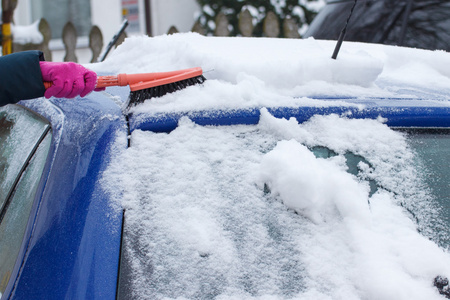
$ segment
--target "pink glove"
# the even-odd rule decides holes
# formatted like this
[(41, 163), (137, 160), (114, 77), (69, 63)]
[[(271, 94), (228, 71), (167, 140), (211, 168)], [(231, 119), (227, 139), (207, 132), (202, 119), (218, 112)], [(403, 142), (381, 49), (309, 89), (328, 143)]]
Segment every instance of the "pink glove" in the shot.
[[(62, 63), (41, 61), (40, 64), (42, 76), (44, 81), (52, 82), (52, 86), (45, 91), (44, 95), (47, 99), (53, 96), (58, 97), (73, 98), (78, 95), (84, 97), (95, 89), (97, 78), (96, 73), (83, 67), (79, 64), (71, 62), (66, 62)], [(104, 89), (97, 89), (99, 90), (105, 90)]]

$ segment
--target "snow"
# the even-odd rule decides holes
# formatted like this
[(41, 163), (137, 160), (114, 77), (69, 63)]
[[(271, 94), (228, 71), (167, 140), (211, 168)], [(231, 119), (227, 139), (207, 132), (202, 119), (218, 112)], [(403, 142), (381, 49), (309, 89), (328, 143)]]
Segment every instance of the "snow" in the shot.
[(325, 6), (326, 2), (327, 1), (321, 0), (311, 1), (301, 0), (299, 3), (302, 5), (306, 6), (309, 10), (312, 10), (316, 12), (319, 12), (321, 8)]
[[(413, 90), (448, 92), (450, 56), (445, 52), (345, 42), (336, 61), (330, 58), (335, 43), (330, 41), (275, 39), (201, 37), (196, 34), (177, 34), (152, 38), (130, 37), (105, 62), (88, 66), (100, 73), (134, 73), (172, 70), (200, 66), (208, 70), (206, 83), (148, 101), (132, 109), (135, 114), (150, 114), (214, 109), (261, 108), (260, 123), (250, 126), (199, 126), (184, 116), (175, 130), (169, 133), (156, 133), (137, 130), (132, 133), (130, 146), (104, 173), (103, 184), (126, 210), (126, 251), (130, 256), (132, 291), (138, 299), (442, 299), (432, 281), (437, 275), (450, 277), (450, 254), (435, 243), (438, 235), (434, 226), (449, 226), (431, 222), (436, 211), (432, 197), (425, 188), (424, 175), (417, 167), (417, 156), (410, 146), (406, 135), (392, 130), (380, 120), (352, 120), (338, 115), (316, 116), (301, 125), (294, 119), (276, 119), (267, 111), (268, 106), (343, 105), (343, 100), (319, 100), (311, 97), (326, 95), (333, 98), (352, 97), (398, 97), (399, 92), (414, 98)], [(435, 102), (443, 106), (450, 105), (445, 98), (436, 98)], [(421, 220), (421, 234), (415, 220)]]
[[(143, 37), (130, 37), (112, 53), (104, 63), (87, 66), (100, 73), (141, 73), (167, 71), (201, 66), (208, 80), (204, 85), (192, 87), (159, 99), (153, 99), (137, 107), (134, 111), (149, 113), (208, 109), (215, 108), (237, 108), (311, 105), (330, 105), (329, 101), (318, 101), (310, 98), (315, 96), (342, 97), (397, 97), (397, 90), (412, 86), (416, 89), (432, 90), (448, 92), (450, 83), (450, 55), (443, 51), (429, 51), (389, 46), (373, 45), (357, 43), (344, 43), (336, 61), (330, 58), (336, 42), (331, 41), (284, 39), (205, 37), (194, 33), (149, 38)], [(449, 105), (447, 100), (439, 105)]]
[(25, 26), (20, 26), (12, 24), (11, 29), (13, 37), (15, 43), (24, 45), (29, 43), (38, 44), (42, 43), (43, 39), (42, 35), (39, 31), (39, 21), (37, 21), (33, 23), (33, 24)]

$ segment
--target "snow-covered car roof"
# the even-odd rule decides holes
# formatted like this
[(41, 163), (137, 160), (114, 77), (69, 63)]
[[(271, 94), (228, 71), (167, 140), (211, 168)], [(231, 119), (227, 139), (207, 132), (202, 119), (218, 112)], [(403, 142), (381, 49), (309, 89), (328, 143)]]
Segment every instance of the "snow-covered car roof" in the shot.
[(407, 48), (361, 43), (344, 42), (337, 60), (330, 59), (335, 46), (335, 41), (286, 39), (206, 37), (192, 33), (149, 38), (141, 37), (129, 37), (104, 63), (92, 65), (93, 69), (99, 72), (120, 73), (139, 73), (164, 71), (182, 69), (198, 66), (202, 67), (208, 80), (204, 85), (187, 89), (160, 99), (155, 99), (136, 108), (133, 112), (172, 112), (192, 110), (261, 107), (268, 107), (316, 105), (322, 106), (328, 103), (313, 98), (323, 97), (334, 99), (338, 105), (340, 99), (367, 97), (384, 98), (408, 97), (417, 98), (413, 91), (426, 95), (430, 101), (427, 105), (437, 102), (441, 106), (448, 106), (447, 97), (450, 85), (450, 55), (444, 51), (430, 51)]

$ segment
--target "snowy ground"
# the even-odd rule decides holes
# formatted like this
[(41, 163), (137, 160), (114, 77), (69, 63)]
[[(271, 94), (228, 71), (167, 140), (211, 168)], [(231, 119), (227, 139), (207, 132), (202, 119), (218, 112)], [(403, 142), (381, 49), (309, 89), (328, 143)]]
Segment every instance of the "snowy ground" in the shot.
[[(152, 38), (131, 37), (103, 63), (89, 66), (98, 72), (131, 73), (172, 70), (200, 66), (208, 70), (206, 83), (143, 104), (133, 109), (133, 113), (146, 113), (260, 107), (262, 112), (259, 124), (251, 126), (201, 127), (183, 117), (177, 129), (170, 133), (133, 132), (130, 147), (109, 167), (104, 176), (105, 187), (119, 195), (117, 201), (126, 208), (126, 251), (130, 258), (132, 288), (137, 299), (442, 299), (432, 282), (437, 275), (450, 277), (450, 254), (438, 245), (441, 238), (448, 238), (448, 225), (434, 218), (441, 208), (427, 189), (424, 174), (406, 135), (390, 129), (379, 120), (351, 120), (336, 115), (315, 117), (304, 124), (272, 117), (264, 107), (281, 106), (328, 105), (337, 101), (312, 99), (312, 96), (349, 97), (391, 97), (401, 89), (432, 90), (444, 95), (450, 85), (450, 54), (440, 51), (427, 51), (345, 42), (337, 61), (331, 60), (334, 43), (313, 40), (208, 38), (191, 33)], [(442, 106), (450, 106), (448, 99), (437, 97), (433, 101)]]

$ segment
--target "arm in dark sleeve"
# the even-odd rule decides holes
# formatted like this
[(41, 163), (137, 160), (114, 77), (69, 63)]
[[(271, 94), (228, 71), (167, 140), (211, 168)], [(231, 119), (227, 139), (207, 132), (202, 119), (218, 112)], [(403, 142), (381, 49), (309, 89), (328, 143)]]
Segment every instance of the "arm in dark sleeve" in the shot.
[(44, 60), (42, 52), (38, 51), (24, 51), (0, 57), (0, 106), (12, 103), (16, 103), (21, 100), (31, 99), (41, 97), (44, 95), (45, 89), (43, 82), (39, 61)]

